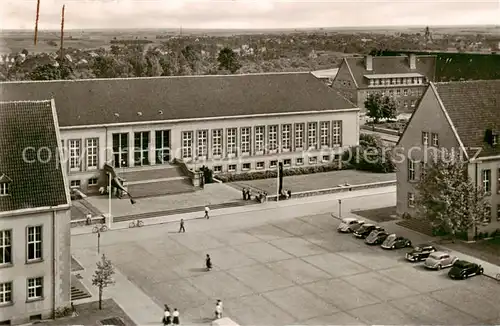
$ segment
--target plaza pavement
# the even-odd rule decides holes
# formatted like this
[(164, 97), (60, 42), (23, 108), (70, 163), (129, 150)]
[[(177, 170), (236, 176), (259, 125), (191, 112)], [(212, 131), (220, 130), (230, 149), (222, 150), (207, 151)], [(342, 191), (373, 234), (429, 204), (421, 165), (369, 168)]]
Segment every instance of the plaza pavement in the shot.
[[(353, 209), (367, 209), (395, 205), (394, 189), (371, 189), (363, 191), (263, 204), (262, 210), (249, 210), (217, 215), (215, 211), (210, 220), (197, 219), (186, 221), (187, 233), (177, 234), (178, 223), (169, 223), (141, 228), (117, 230), (101, 234), (101, 249), (117, 267), (116, 284), (105, 290), (105, 297), (113, 297), (138, 325), (160, 325), (163, 304), (178, 308), (181, 313), (181, 322), (185, 324), (206, 324), (211, 321), (216, 299), (224, 300), (224, 314), (242, 325), (337, 324), (349, 325), (377, 324), (396, 325), (439, 324), (443, 325), (476, 324), (500, 324), (500, 283), (483, 275), (463, 281), (452, 281), (446, 276), (447, 270), (436, 272), (424, 270), (421, 264), (410, 264), (403, 259), (404, 251), (385, 251), (377, 247), (370, 247), (348, 235), (338, 234), (335, 229), (339, 221), (332, 217), (332, 212), (338, 212), (337, 199), (343, 196), (342, 213), (344, 217)], [(72, 250), (75, 258), (87, 269), (81, 273), (84, 284), (95, 293), (89, 283), (97, 259), (95, 234), (84, 234), (72, 237)], [(213, 257), (214, 269), (208, 273), (204, 269), (204, 256), (208, 253)], [(414, 244), (424, 240), (418, 234), (408, 231)], [(392, 222), (387, 222), (386, 228), (393, 227)]]

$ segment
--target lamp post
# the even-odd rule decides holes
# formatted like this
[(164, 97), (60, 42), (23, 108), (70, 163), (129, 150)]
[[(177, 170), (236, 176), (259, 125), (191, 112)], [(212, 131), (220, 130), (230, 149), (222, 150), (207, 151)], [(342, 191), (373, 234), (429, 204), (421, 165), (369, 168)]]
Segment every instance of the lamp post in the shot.
[[(109, 185), (108, 196), (109, 194), (108, 201), (108, 224), (108, 229), (112, 229), (111, 228), (112, 220), (111, 222), (112, 217), (111, 204), (112, 190), (111, 185), (112, 187), (112, 177), (111, 173), (108, 172), (109, 180)], [(100, 237), (100, 233), (98, 231), (98, 238)]]
[(100, 254), (100, 243), (101, 231), (102, 230), (98, 229), (97, 234), (97, 252), (99, 256)]
[(339, 214), (339, 219), (343, 218), (342, 217), (342, 200), (340, 199), (338, 199), (339, 209), (338, 216)]
[(276, 201), (279, 202), (280, 192), (279, 193), (280, 181), (280, 170), (279, 166), (280, 160), (278, 159), (277, 165), (276, 169), (277, 167), (277, 197)]

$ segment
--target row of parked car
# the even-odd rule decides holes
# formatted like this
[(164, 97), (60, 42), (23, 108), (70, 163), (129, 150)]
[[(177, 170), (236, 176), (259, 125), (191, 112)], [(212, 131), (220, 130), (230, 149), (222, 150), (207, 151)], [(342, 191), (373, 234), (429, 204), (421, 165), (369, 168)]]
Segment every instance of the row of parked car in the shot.
[(433, 245), (427, 244), (420, 244), (413, 247), (411, 241), (404, 237), (388, 232), (382, 227), (353, 218), (343, 218), (337, 230), (342, 233), (352, 233), (356, 238), (363, 239), (367, 245), (379, 245), (384, 249), (391, 250), (405, 248), (413, 248), (404, 257), (411, 262), (419, 262), (424, 261), (424, 266), (429, 269), (440, 270), (445, 268), (452, 267), (448, 273), (449, 277), (453, 279), (465, 279), (472, 276), (483, 274), (484, 271), (481, 265), (459, 259), (447, 252), (437, 250)]

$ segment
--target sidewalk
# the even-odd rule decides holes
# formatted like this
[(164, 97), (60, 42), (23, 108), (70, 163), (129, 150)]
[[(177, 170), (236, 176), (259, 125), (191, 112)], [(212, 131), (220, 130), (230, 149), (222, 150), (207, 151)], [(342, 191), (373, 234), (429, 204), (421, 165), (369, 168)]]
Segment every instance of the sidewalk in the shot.
[[(391, 220), (393, 221), (382, 222), (380, 223), (372, 221), (374, 224), (381, 225), (387, 230), (393, 233), (406, 237), (412, 241), (412, 244), (417, 245), (421, 243), (431, 243), (436, 245), (436, 247), (441, 248), (450, 253), (456, 256), (460, 259), (479, 264), (484, 268), (484, 275), (494, 279), (500, 280), (500, 266), (495, 265), (472, 256), (450, 249), (443, 245), (436, 243), (437, 238), (430, 237), (428, 236), (403, 227), (396, 224), (399, 220)], [(357, 218), (361, 218), (366, 221), (370, 221), (368, 219), (359, 216), (349, 211), (342, 211), (342, 218), (350, 217)], [(337, 218), (336, 212), (331, 215)]]
[[(226, 208), (217, 209), (210, 212), (210, 218), (214, 217), (228, 215), (243, 213), (254, 212), (292, 206), (298, 206), (304, 204), (331, 202), (336, 203), (338, 199), (343, 199), (395, 192), (396, 186), (390, 186), (388, 187), (383, 187), (346, 192), (329, 194), (310, 197), (304, 197), (291, 200), (284, 200), (277, 202), (273, 201), (260, 204)], [(189, 213), (170, 215), (144, 219), (144, 226), (160, 224), (177, 223), (182, 219), (186, 221), (196, 219), (203, 219), (204, 211)], [(92, 233), (93, 226), (71, 227), (71, 236)], [(130, 221), (113, 223), (110, 231), (130, 228)]]
[[(163, 315), (163, 308), (154, 301), (116, 269), (113, 277), (116, 283), (104, 289), (103, 295), (103, 299), (112, 298), (129, 317), (133, 320), (136, 325), (161, 325), (160, 321)], [(72, 251), (72, 254), (85, 269), (78, 272), (82, 277), (81, 281), (93, 296), (81, 302), (98, 300), (98, 292), (96, 287), (91, 284), (92, 276), (96, 268), (96, 263), (100, 258), (95, 250), (85, 249)]]

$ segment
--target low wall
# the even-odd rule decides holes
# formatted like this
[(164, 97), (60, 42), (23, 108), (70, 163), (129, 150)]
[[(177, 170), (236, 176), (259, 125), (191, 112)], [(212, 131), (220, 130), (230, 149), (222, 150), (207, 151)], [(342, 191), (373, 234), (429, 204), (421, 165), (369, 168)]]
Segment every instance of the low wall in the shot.
[[(391, 186), (396, 186), (396, 180), (391, 181), (386, 181), (364, 184), (343, 186), (339, 186), (332, 188), (321, 189), (315, 190), (292, 193), (291, 198), (299, 198), (320, 195), (335, 193), (352, 191), (359, 190), (374, 188), (384, 187)], [(277, 201), (277, 195), (268, 195), (267, 198), (268, 201)]]
[(181, 169), (184, 174), (188, 177), (189, 177), (191, 181), (193, 186), (198, 187), (200, 186), (200, 181), (199, 174), (191, 170), (187, 167), (186, 163), (181, 160), (175, 159), (174, 160), (174, 164), (178, 165)]
[(364, 125), (360, 127), (362, 128), (360, 129), (365, 130), (374, 131), (378, 132), (392, 135), (397, 136), (401, 136), (402, 132), (396, 130), (383, 128), (369, 125)]
[(72, 220), (71, 223), (71, 227), (77, 227), (89, 225), (100, 224), (104, 224), (106, 221), (104, 216), (96, 216), (98, 217), (93, 217), (90, 219), (90, 223), (86, 220), (88, 219), (82, 219)]

